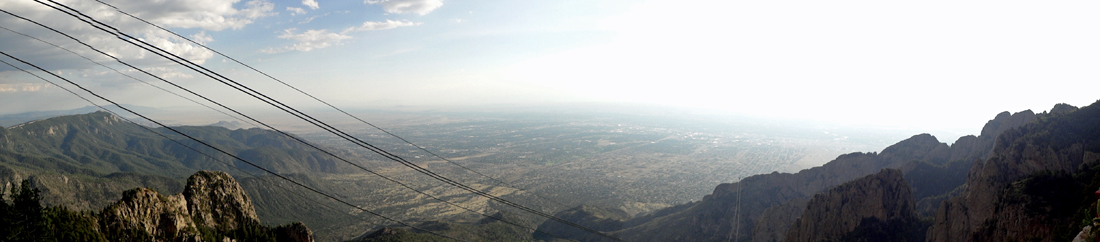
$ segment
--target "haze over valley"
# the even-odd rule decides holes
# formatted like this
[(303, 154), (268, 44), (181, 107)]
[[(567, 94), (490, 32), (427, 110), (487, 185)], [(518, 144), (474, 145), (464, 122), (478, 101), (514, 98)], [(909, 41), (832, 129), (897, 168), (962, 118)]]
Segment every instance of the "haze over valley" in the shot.
[(0, 241), (580, 241), (909, 241), (1096, 241), (1100, 234), (1096, 192), (1100, 186), (1100, 77), (1100, 36), (1096, 2), (924, 1), (920, 2), (832, 1), (769, 1), (765, 2), (613, 0), (515, 1), (411, 0), (328, 1), (324, 0), (5, 0), (0, 2)]

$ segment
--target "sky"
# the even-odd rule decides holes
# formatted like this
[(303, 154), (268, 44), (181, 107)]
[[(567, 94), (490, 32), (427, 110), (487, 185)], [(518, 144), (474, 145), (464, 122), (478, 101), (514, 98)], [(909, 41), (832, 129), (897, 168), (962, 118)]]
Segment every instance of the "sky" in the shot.
[[(892, 125), (964, 130), (976, 134), (984, 122), (1002, 111), (1048, 110), (1056, 103), (1086, 106), (1100, 99), (1100, 15), (1095, 14), (1099, 1), (700, 1), (696, 0), (666, 1), (580, 0), (542, 1), (374, 0), (356, 1), (292, 0), (177, 0), (135, 1), (101, 0), (182, 35), (342, 107), (456, 106), (620, 103), (709, 110), (733, 114), (836, 122), (851, 125)], [(262, 105), (201, 75), (131, 45), (34, 0), (0, 0), (0, 9), (58, 29), (141, 69), (234, 106), (248, 108)], [(197, 106), (72, 54), (7, 30), (0, 29), (0, 50), (41, 66), (120, 102), (155, 107)], [(294, 105), (318, 106), (306, 98), (209, 50), (128, 17), (93, 0), (55, 0), (109, 25)], [(82, 107), (87, 104), (60, 89), (5, 65), (0, 65), (0, 114)], [(0, 26), (70, 49), (97, 62), (165, 88), (171, 87), (53, 32), (7, 14), (0, 14)]]

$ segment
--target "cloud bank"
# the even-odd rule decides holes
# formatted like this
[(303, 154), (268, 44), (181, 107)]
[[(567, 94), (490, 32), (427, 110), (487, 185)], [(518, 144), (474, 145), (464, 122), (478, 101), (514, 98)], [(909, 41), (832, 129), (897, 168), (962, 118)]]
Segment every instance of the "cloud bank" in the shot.
[(353, 37), (347, 34), (354, 32), (393, 29), (398, 27), (415, 26), (422, 24), (403, 20), (401, 21), (387, 20), (382, 22), (367, 21), (358, 26), (346, 28), (338, 33), (330, 32), (326, 29), (312, 30), (307, 30), (304, 32), (298, 33), (296, 28), (285, 29), (282, 34), (277, 38), (293, 40), (298, 42), (292, 45), (279, 48), (270, 48), (262, 50), (260, 52), (271, 54), (281, 53), (291, 51), (300, 51), (305, 52), (342, 44)]
[(314, 0), (302, 0), (302, 4), (314, 10), (319, 9), (319, 3)]
[[(175, 30), (184, 29), (199, 29), (199, 33), (191, 35), (197, 42), (208, 43), (215, 40), (205, 31), (218, 31), (243, 28), (260, 18), (276, 15), (273, 3), (262, 0), (253, 0), (245, 2), (238, 0), (172, 0), (150, 1), (115, 1), (106, 1), (122, 10), (163, 27)], [(139, 65), (169, 66), (173, 63), (122, 41), (64, 13), (31, 0), (0, 0), (0, 8), (19, 16), (27, 18), (75, 37), (124, 61)], [(214, 56), (212, 52), (166, 32), (121, 14), (109, 6), (93, 1), (59, 0), (58, 2), (160, 48), (199, 64)], [(41, 63), (48, 69), (76, 69), (89, 68), (94, 64), (61, 50), (21, 35), (1, 30), (0, 41), (10, 53), (33, 63)], [(80, 44), (30, 22), (9, 16), (0, 19), (0, 26), (59, 45), (99, 62), (114, 61), (109, 58), (84, 47)], [(13, 69), (3, 66), (0, 71), (9, 71)]]
[(442, 6), (443, 4), (442, 0), (365, 0), (365, 3), (371, 5), (381, 5), (384, 11), (388, 13), (400, 14), (409, 13), (415, 13), (422, 16), (427, 14)]

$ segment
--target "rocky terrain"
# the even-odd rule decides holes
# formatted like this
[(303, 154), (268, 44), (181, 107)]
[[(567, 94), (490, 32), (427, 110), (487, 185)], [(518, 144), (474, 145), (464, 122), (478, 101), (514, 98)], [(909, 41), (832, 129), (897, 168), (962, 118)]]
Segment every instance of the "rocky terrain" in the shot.
[(314, 242), (312, 231), (300, 222), (272, 228), (261, 224), (247, 195), (233, 177), (224, 172), (200, 171), (189, 178), (183, 194), (166, 195), (150, 188), (135, 188), (123, 192), (122, 198), (97, 212), (74, 211), (62, 206), (43, 207), (40, 190), (32, 186), (29, 180), (20, 181), (18, 185), (0, 195), (10, 195), (12, 202), (0, 198), (0, 241), (249, 241)]
[(864, 221), (912, 221), (917, 220), (909, 187), (901, 172), (895, 169), (885, 169), (880, 172), (844, 184), (831, 189), (827, 192), (815, 195), (808, 203), (804, 212), (791, 226), (785, 240), (789, 242), (829, 241), (837, 241), (847, 234), (857, 230)]
[[(1058, 104), (1048, 112), (1001, 113), (985, 124), (979, 136), (963, 136), (949, 146), (928, 134), (915, 135), (877, 152), (844, 154), (823, 165), (793, 173), (776, 172), (747, 177), (738, 182), (718, 185), (704, 199), (654, 210), (643, 208), (651, 205), (598, 207), (575, 198), (567, 201), (583, 205), (557, 211), (557, 216), (630, 241), (1000, 241), (1016, 239), (1043, 241), (1067, 241), (1083, 229), (1096, 206), (1092, 193), (1100, 184), (1100, 104), (1079, 108)], [(228, 174), (201, 172), (189, 178), (186, 185), (154, 171), (187, 172), (207, 167), (224, 168), (240, 164), (219, 164), (191, 153), (108, 115), (90, 114), (34, 122), (0, 129), (0, 184), (8, 192), (23, 178), (42, 188), (45, 202), (76, 205), (85, 210), (108, 206), (93, 218), (106, 238), (129, 240), (219, 240), (236, 236), (258, 236), (266, 238), (311, 238), (309, 229), (299, 224), (270, 229), (259, 224), (257, 214), (280, 222), (301, 221), (301, 215), (328, 213), (347, 215), (345, 211), (328, 211), (279, 189), (281, 183), (266, 177), (244, 179), (240, 186)], [(408, 220), (420, 228), (468, 241), (551, 240), (555, 238), (487, 218), (467, 216), (439, 204), (423, 204), (419, 195), (396, 192), (392, 185), (374, 184), (363, 177), (344, 174), (331, 160), (307, 151), (270, 131), (183, 127), (229, 147), (231, 152), (285, 171), (307, 170), (311, 172), (287, 175), (312, 186), (348, 194), (353, 202), (366, 204), (381, 201), (385, 212), (420, 218)], [(432, 186), (427, 191), (446, 196), (488, 213), (578, 241), (605, 241), (600, 237), (551, 222), (532, 218), (483, 201)], [(442, 238), (362, 218), (331, 239), (370, 241), (430, 241)], [(658, 142), (635, 141), (637, 147), (621, 147), (605, 153), (591, 153), (595, 157), (650, 147), (657, 160), (678, 152), (695, 155), (690, 146), (652, 146)], [(482, 188), (516, 200), (524, 191), (473, 183)], [(582, 162), (540, 164), (542, 170), (587, 165)], [(617, 144), (599, 137), (594, 147), (609, 147)], [(632, 177), (631, 173), (611, 173), (607, 180)], [(480, 159), (476, 149), (466, 149), (469, 159)], [(315, 218), (339, 226), (349, 221)], [(430, 214), (446, 215), (447, 219), (421, 219)], [(110, 194), (134, 187), (147, 187), (127, 190), (115, 199)], [(549, 184), (557, 186), (587, 188), (576, 184)], [(398, 172), (383, 165), (383, 172)], [(570, 197), (586, 197), (578, 191)], [(436, 165), (429, 160), (421, 160), (426, 165)], [(515, 165), (512, 170), (530, 169)], [(163, 195), (159, 190), (179, 195)], [(482, 168), (490, 163), (475, 163)]]
[(99, 216), (99, 224), (109, 240), (118, 241), (221, 241), (229, 239), (279, 238), (278, 241), (312, 242), (312, 232), (302, 224), (298, 223), (271, 229), (261, 225), (248, 196), (239, 185), (229, 174), (222, 172), (200, 171), (190, 177), (183, 193), (167, 196), (149, 188), (137, 188), (124, 192), (123, 197), (120, 201), (103, 209)]
[[(1052, 110), (1052, 115), (1032, 124), (1004, 133), (998, 140), (993, 157), (975, 164), (969, 171), (962, 195), (949, 199), (941, 205), (936, 213), (936, 221), (928, 233), (928, 241), (1000, 241), (1014, 239), (1053, 241), (1065, 223), (1076, 222), (1065, 218), (1073, 216), (1077, 201), (1086, 197), (1079, 190), (1096, 190), (1095, 183), (1085, 179), (1081, 182), (1072, 182), (1094, 176), (1093, 170), (1096, 162), (1100, 161), (1100, 141), (1100, 108), (1096, 104), (1077, 110), (1067, 107), (1057, 107)], [(1070, 197), (1056, 197), (1060, 194), (1066, 194)]]

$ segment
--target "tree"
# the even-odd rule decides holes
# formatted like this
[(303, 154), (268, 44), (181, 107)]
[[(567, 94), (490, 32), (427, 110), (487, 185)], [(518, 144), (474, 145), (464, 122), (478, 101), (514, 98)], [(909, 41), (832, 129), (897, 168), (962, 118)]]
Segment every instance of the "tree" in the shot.
[(45, 211), (41, 205), (41, 197), (39, 189), (32, 187), (29, 180), (23, 180), (19, 188), (13, 190), (10, 196), (12, 202), (9, 206), (5, 200), (3, 203), (4, 215), (3, 224), (4, 229), (0, 233), (0, 238), (5, 241), (53, 241), (52, 232), (49, 228), (49, 221), (45, 215)]

